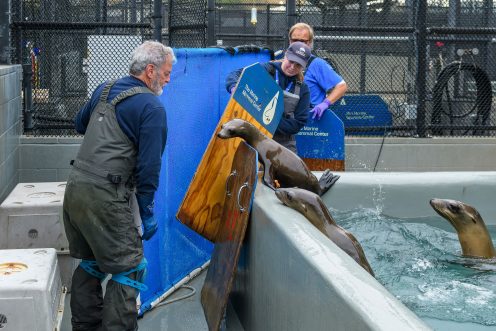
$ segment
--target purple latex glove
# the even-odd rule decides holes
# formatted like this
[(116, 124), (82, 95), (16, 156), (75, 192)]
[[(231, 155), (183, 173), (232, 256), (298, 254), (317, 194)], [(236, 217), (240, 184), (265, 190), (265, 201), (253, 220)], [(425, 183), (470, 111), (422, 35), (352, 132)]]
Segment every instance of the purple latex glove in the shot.
[(323, 102), (315, 106), (310, 112), (311, 113), (313, 113), (312, 119), (315, 119), (320, 120), (326, 109), (327, 109), (331, 106), (331, 102), (326, 98)]

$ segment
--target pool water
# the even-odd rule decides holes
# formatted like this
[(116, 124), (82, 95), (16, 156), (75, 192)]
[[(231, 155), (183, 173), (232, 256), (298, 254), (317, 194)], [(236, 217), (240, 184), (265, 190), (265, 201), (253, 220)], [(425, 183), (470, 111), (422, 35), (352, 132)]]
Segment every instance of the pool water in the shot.
[[(444, 320), (463, 323), (474, 323), (487, 326), (496, 326), (496, 259), (489, 260), (465, 258), (461, 256), (461, 247), (456, 233), (449, 223), (440, 217), (428, 219), (398, 219), (386, 217), (373, 210), (364, 209), (345, 212), (330, 210), (339, 225), (354, 234), (361, 244), (378, 280), (392, 293), (409, 308), (422, 318)], [(496, 247), (496, 226), (488, 227)]]

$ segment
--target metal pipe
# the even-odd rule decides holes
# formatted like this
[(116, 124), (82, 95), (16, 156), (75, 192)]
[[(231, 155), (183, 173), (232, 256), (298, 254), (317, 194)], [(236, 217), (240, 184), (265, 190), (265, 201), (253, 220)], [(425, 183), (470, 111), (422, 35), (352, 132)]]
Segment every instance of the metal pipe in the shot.
[(360, 26), (315, 26), (313, 31), (334, 31), (338, 32), (342, 31), (353, 32), (378, 32), (383, 33), (387, 32), (396, 33), (394, 32), (401, 33), (411, 33), (415, 32), (415, 28), (411, 27), (382, 27)]
[(29, 50), (26, 55), (24, 64), (22, 65), (23, 69), (23, 102), (24, 104), (23, 113), (24, 131), (29, 131), (33, 129), (32, 114), (32, 75), (33, 75), (31, 59)]
[(208, 28), (206, 24), (198, 23), (200, 24), (189, 24), (179, 25), (175, 25), (169, 28), (169, 31), (181, 30), (185, 30), (189, 29), (193, 30), (198, 29)]
[(428, 34), (465, 34), (482, 35), (487, 34), (491, 35), (496, 34), (496, 28), (479, 28), (459, 27), (432, 27), (427, 29)]
[(154, 24), (153, 33), (153, 39), (159, 42), (162, 42), (162, 0), (155, 0), (154, 3), (154, 13), (152, 17), (153, 19)]
[(211, 46), (216, 44), (215, 39), (215, 0), (208, 0), (207, 3), (207, 35), (206, 46)]
[(103, 22), (91, 23), (69, 22), (61, 22), (31, 21), (16, 21), (12, 23), (12, 27), (17, 28), (22, 28), (28, 30), (63, 30), (67, 29), (76, 30), (91, 30), (103, 27), (108, 28), (147, 28), (151, 25), (147, 23), (117, 23)]
[(219, 33), (218, 32), (217, 37), (261, 37), (265, 38), (282, 39), (286, 39), (280, 35), (272, 34), (249, 34), (229, 33)]
[(398, 36), (315, 36), (314, 40), (323, 41), (378, 41), (410, 41), (414, 38), (411, 36), (400, 37)]
[(10, 64), (10, 47), (9, 42), (10, 42), (9, 15), (9, 1), (0, 1), (0, 64)]
[[(360, 83), (359, 81), (360, 87), (360, 93), (365, 95), (366, 91), (367, 71), (366, 69), (367, 63), (367, 44), (363, 40), (360, 44)], [(361, 27), (368, 27), (368, 13), (367, 0), (360, 0), (360, 13), (359, 19)]]
[[(348, 35), (342, 36), (322, 36), (318, 35), (313, 38), (319, 41), (395, 41), (393, 42), (402, 41), (411, 41), (415, 38), (412, 36), (406, 36), (402, 37), (398, 36), (352, 36)], [(451, 41), (455, 42), (460, 41), (476, 41), (490, 43), (496, 43), (496, 38), (482, 37), (476, 38), (478, 37), (448, 36), (441, 36), (438, 35), (434, 36), (426, 36), (426, 40), (431, 41)]]
[(173, 39), (174, 36), (172, 24), (173, 20), (172, 14), (174, 10), (173, 4), (173, 0), (169, 0), (169, 4), (168, 23), (168, 40), (169, 46), (173, 47), (175, 46), (174, 43), (175, 42)]
[[(296, 1), (294, 0), (287, 0), (286, 2), (287, 16), (287, 26), (288, 24), (286, 31), (290, 31), (289, 30), (294, 24), (296, 24), (297, 19), (296, 14)], [(287, 37), (287, 33), (285, 33), (286, 38)], [(289, 39), (288, 42), (289, 44)]]
[(416, 84), (417, 90), (417, 133), (419, 137), (427, 137), (426, 126), (426, 87), (427, 55), (427, 43), (426, 39), (427, 31), (426, 19), (427, 11), (427, 0), (418, 0), (418, 6), (416, 14), (417, 22), (417, 41), (416, 45), (417, 53), (417, 69), (418, 67)]
[(271, 5), (269, 4), (267, 4), (266, 7), (266, 31), (267, 37), (266, 39), (266, 43), (268, 46), (270, 41), (268, 36), (270, 33), (270, 9)]
[(136, 23), (137, 21), (137, 7), (136, 0), (131, 0), (130, 9), (130, 22), (132, 23)]

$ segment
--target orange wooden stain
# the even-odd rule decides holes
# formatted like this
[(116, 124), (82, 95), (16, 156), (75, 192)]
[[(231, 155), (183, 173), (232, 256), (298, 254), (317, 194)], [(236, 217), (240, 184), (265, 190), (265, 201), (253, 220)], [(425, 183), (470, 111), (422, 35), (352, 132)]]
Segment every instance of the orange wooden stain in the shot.
[(261, 132), (270, 137), (273, 136), (235, 100), (231, 98), (212, 136), (195, 174), (190, 184), (187, 192), (176, 215), (179, 220), (193, 230), (209, 240), (215, 243), (215, 237), (218, 231), (221, 215), (223, 209), (226, 189), (226, 181), (229, 175), (236, 150), (242, 140), (241, 138), (225, 139), (218, 138), (217, 134), (220, 130), (223, 124), (234, 118), (239, 118), (247, 121), (256, 126)]

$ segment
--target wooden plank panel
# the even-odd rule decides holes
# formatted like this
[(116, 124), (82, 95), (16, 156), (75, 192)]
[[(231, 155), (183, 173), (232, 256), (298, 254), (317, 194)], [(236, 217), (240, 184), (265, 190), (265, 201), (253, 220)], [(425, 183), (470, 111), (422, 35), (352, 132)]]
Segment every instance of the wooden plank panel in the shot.
[(329, 169), (333, 171), (344, 171), (345, 169), (345, 164), (344, 160), (323, 159), (303, 158), (302, 159), (311, 171), (324, 171), (327, 169)]
[[(181, 222), (209, 240), (215, 242), (215, 236), (219, 227), (221, 214), (223, 209), (225, 190), (225, 182), (229, 174), (236, 150), (243, 139), (237, 138), (224, 140), (216, 137), (222, 125), (234, 118), (241, 118), (253, 124), (269, 137), (273, 135), (283, 113), (283, 92), (274, 81), (261, 66), (255, 65), (245, 69), (240, 78), (235, 94), (230, 100), (213, 134), (176, 216)], [(273, 117), (269, 123), (265, 123), (261, 116), (269, 107), (273, 107)]]
[(213, 135), (187, 192), (177, 216), (185, 225), (214, 242), (220, 220), (223, 205), (225, 196), (225, 181), (229, 174), (234, 155), (242, 139), (238, 138), (230, 139), (219, 139), (216, 134), (220, 131), (222, 124), (234, 118), (240, 118), (250, 122), (256, 126), (266, 135), (273, 136), (264, 128), (232, 98), (231, 99), (225, 111), (215, 130)]
[(218, 330), (225, 311), (236, 271), (241, 247), (246, 231), (257, 178), (257, 152), (243, 141), (237, 150), (226, 186), (228, 187), (225, 196), (225, 202), (219, 229), (216, 238), (216, 242), (201, 294), (201, 301), (209, 330)]

